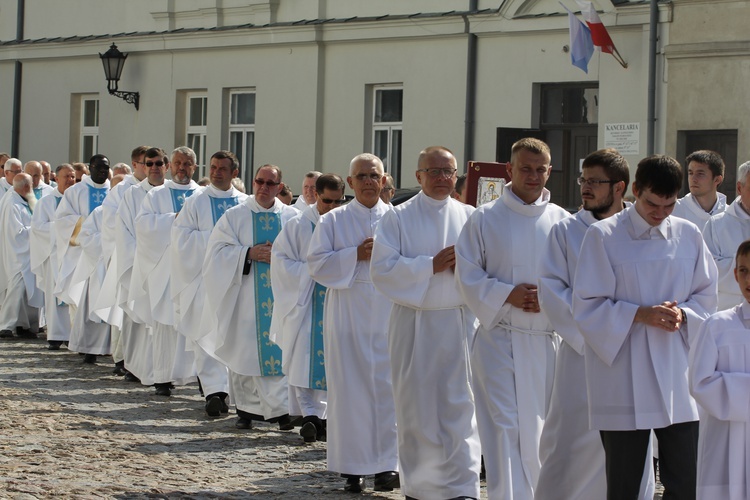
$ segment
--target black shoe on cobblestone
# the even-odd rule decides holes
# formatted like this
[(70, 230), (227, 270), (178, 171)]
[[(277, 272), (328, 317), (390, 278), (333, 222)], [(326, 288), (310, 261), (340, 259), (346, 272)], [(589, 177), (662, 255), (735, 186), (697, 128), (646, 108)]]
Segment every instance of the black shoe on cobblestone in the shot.
[(391, 491), (396, 488), (400, 488), (400, 481), (399, 474), (394, 471), (387, 471), (376, 474), (374, 480), (374, 491)]
[(37, 339), (38, 337), (38, 333), (24, 328), (18, 328), (16, 333), (19, 338), (30, 339)]
[(252, 420), (241, 417), (239, 417), (235, 423), (235, 427), (238, 429), (252, 429)]
[(209, 417), (216, 418), (220, 417), (222, 408), (223, 402), (220, 396), (214, 395), (209, 398), (206, 403), (205, 408), (206, 413)]
[(83, 363), (88, 364), (96, 364), (97, 358), (97, 356), (92, 354), (85, 354), (84, 356)]
[(291, 419), (288, 414), (283, 416), (278, 419), (278, 425), (280, 430), (288, 431), (289, 430), (293, 430), (294, 426)]
[(171, 396), (171, 390), (172, 384), (170, 383), (157, 383), (159, 384), (155, 384), (156, 389), (155, 391), (155, 395), (163, 396), (167, 396), (167, 397)]
[(0, 333), (0, 338), (6, 339), (11, 338), (15, 337), (14, 336), (11, 330), (1, 330)]
[(48, 350), (54, 351), (59, 350), (62, 344), (62, 341), (48, 341)]
[(349, 476), (347, 480), (344, 490), (348, 492), (355, 493), (360, 493), (365, 490), (365, 481), (364, 477), (360, 476)]
[(128, 371), (127, 372), (124, 377), (124, 380), (129, 382), (133, 382), (140, 383), (140, 379), (137, 377), (132, 373)]

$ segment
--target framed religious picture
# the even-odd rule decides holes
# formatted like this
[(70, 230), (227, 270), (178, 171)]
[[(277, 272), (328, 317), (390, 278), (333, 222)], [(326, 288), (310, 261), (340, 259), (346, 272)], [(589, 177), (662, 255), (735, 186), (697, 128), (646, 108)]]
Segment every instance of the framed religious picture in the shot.
[(508, 163), (470, 161), (468, 164), (466, 186), (466, 203), (477, 207), (485, 203), (493, 201), (501, 196), (505, 186), (510, 180), (507, 170)]

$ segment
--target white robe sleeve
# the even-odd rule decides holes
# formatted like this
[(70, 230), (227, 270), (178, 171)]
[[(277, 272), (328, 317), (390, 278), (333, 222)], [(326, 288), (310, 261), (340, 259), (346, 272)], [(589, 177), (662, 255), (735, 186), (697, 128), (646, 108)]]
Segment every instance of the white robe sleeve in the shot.
[(538, 294), (540, 305), (549, 319), (556, 332), (579, 354), (584, 355), (585, 342), (572, 315), (572, 293), (573, 285), (568, 266), (567, 243), (565, 231), (571, 227), (558, 222), (552, 229), (547, 239), (546, 252), (540, 262), (540, 276), (538, 285)]
[[(40, 200), (32, 216), (30, 238), (30, 247), (31, 251), (30, 260), (31, 269), (41, 280), (48, 279), (43, 276), (45, 263), (49, 258), (53, 249), (54, 233), (54, 221), (50, 220), (50, 211), (44, 206), (51, 202), (54, 206), (54, 195), (50, 200), (46, 200), (43, 204)], [(53, 216), (54, 211), (51, 212)]]
[(357, 267), (357, 246), (336, 249), (334, 245), (335, 231), (340, 230), (346, 231), (345, 227), (335, 228), (336, 220), (326, 214), (320, 220), (311, 240), (307, 258), (309, 272), (312, 278), (323, 286), (334, 289), (350, 289), (354, 284)]
[(199, 215), (195, 209), (196, 202), (191, 202), (190, 197), (178, 216), (174, 217), (174, 223), (171, 230), (171, 292), (173, 297), (177, 297), (181, 293), (192, 283), (201, 277), (203, 263), (206, 255), (206, 250), (211, 231), (200, 230), (198, 218)]
[[(399, 217), (395, 211), (391, 210), (386, 213), (376, 229), (370, 267), (371, 278), (376, 288), (387, 297), (396, 303), (415, 308), (421, 307), (427, 294), (433, 273), (433, 256), (423, 255), (412, 258), (408, 258), (402, 255), (402, 238), (407, 236), (402, 234)], [(418, 239), (420, 235), (408, 235)]]
[(701, 248), (693, 270), (692, 292), (688, 300), (677, 305), (685, 312), (687, 319), (687, 324), (683, 324), (680, 331), (688, 347), (692, 344), (704, 320), (716, 311), (718, 290), (717, 285), (717, 267), (705, 243), (701, 240), (695, 243)]
[(691, 393), (697, 402), (711, 415), (719, 420), (730, 421), (750, 421), (750, 373), (740, 372), (722, 372), (718, 370), (717, 365), (719, 358), (718, 348), (716, 342), (716, 332), (712, 331), (712, 327), (725, 321), (716, 321), (712, 318), (701, 325), (693, 347), (690, 352), (689, 375)]
[(614, 300), (616, 285), (616, 278), (604, 246), (603, 234), (593, 225), (586, 233), (579, 256), (578, 265), (574, 279), (575, 287), (573, 294), (573, 316), (586, 342), (602, 361), (611, 366), (629, 335), (639, 305), (623, 301)]
[[(712, 217), (706, 224), (703, 234), (705, 243), (713, 258), (718, 271), (718, 290), (736, 290), (736, 282), (734, 276), (734, 261), (737, 248), (727, 248), (728, 246), (721, 236), (721, 231), (717, 230), (715, 222), (722, 219), (715, 219)], [(723, 215), (723, 217), (731, 217), (728, 215)]]
[(485, 244), (481, 228), (482, 217), (486, 212), (477, 210), (469, 219), (462, 231), (455, 246), (456, 260), (456, 273), (459, 289), (468, 307), (486, 329), (492, 328), (500, 322), (510, 311), (512, 306), (506, 303), (507, 298), (514, 289), (514, 285), (503, 282), (489, 274), (486, 270), (487, 261)]

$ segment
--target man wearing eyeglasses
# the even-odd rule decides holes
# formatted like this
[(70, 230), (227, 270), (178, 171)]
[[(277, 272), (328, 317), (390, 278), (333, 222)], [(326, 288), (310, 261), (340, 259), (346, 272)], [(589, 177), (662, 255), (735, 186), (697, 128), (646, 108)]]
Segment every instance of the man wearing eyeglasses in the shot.
[(457, 278), (464, 300), (480, 322), (471, 353), (473, 387), (476, 397), (477, 420), (486, 470), (488, 494), (489, 498), (533, 498), (540, 470), (539, 439), (547, 410), (553, 377), (555, 356), (559, 341), (545, 313), (540, 309), (537, 292), (540, 260), (545, 248), (546, 238), (554, 224), (569, 216), (568, 212), (550, 202), (550, 192), (544, 188), (551, 171), (549, 146), (538, 139), (524, 138), (513, 145), (508, 170), (511, 180), (500, 198), (478, 208), (469, 219), (455, 246)]
[(399, 486), (396, 426), (387, 338), (387, 318), (391, 308), (391, 302), (374, 288), (370, 275), (370, 264), (375, 228), (390, 207), (378, 197), (385, 181), (382, 161), (377, 156), (366, 153), (357, 156), (351, 161), (347, 181), (356, 196), (350, 203), (321, 217), (311, 240), (307, 257), (308, 267), (313, 280), (328, 288), (323, 329), (326, 357), (325, 363), (328, 392), (328, 413), (329, 417), (327, 455), (328, 469), (340, 473), (347, 478), (345, 491), (360, 492), (365, 488), (364, 476), (375, 474), (374, 490), (389, 491)]
[(123, 324), (123, 311), (117, 304), (118, 278), (116, 247), (117, 212), (124, 194), (130, 187), (139, 183), (147, 177), (147, 173), (144, 156), (149, 146), (140, 145), (131, 151), (132, 174), (126, 174), (124, 178), (112, 188), (105, 198), (102, 204), (101, 244), (104, 261), (107, 270), (101, 292), (95, 302), (93, 309), (94, 315), (111, 325), (112, 355), (115, 366), (113, 373), (126, 376), (128, 380), (136, 381), (136, 377), (128, 372), (124, 367), (123, 340), (122, 334)]
[(203, 279), (206, 291), (206, 302), (201, 330), (208, 333), (200, 342), (205, 349), (228, 367), (231, 387), (238, 417), (236, 428), (251, 429), (253, 421), (277, 422), (281, 430), (293, 429), (288, 413), (288, 389), (286, 377), (282, 371), (282, 354), (280, 348), (271, 341), (269, 336), (274, 300), (271, 285), (270, 268), (272, 244), (287, 221), (299, 213), (276, 198), (283, 184), (281, 169), (274, 165), (264, 165), (257, 170), (254, 180), (254, 196), (248, 197), (244, 203), (228, 209), (215, 225), (208, 242), (203, 269)]
[[(603, 149), (589, 154), (582, 162), (582, 175), (578, 180), (583, 206), (574, 217), (566, 218), (554, 225), (547, 240), (546, 251), (541, 261), (539, 288), (540, 303), (555, 330), (563, 338), (557, 354), (552, 393), (540, 444), (541, 471), (534, 499), (553, 500), (563, 498), (571, 500), (606, 498), (605, 458), (599, 433), (589, 429), (584, 354), (584, 340), (572, 316), (572, 288), (581, 244), (588, 227), (619, 212), (624, 208), (623, 198), (630, 180), (629, 168), (626, 160), (615, 149)], [(639, 499), (653, 498), (653, 477), (652, 462), (648, 459)]]
[(107, 355), (111, 353), (111, 343), (109, 325), (100, 321), (91, 315), (88, 289), (89, 279), (75, 274), (82, 252), (79, 239), (79, 234), (84, 221), (94, 209), (101, 205), (109, 190), (110, 163), (107, 157), (101, 154), (95, 154), (89, 161), (91, 175), (83, 175), (82, 180), (66, 190), (55, 214), (55, 229), (58, 258), (58, 275), (54, 293), (58, 300), (75, 307), (75, 312), (71, 306), (73, 317), (73, 325), (69, 342), (69, 350), (85, 354), (84, 363), (96, 363), (96, 355)]
[(12, 186), (12, 182), (15, 175), (22, 172), (23, 166), (22, 162), (15, 158), (6, 158), (4, 165), (4, 176), (0, 180), (0, 198), (7, 192), (13, 190)]
[[(171, 384), (184, 385), (197, 379), (193, 368), (194, 358), (192, 350), (186, 350), (186, 338), (177, 333), (175, 326), (174, 306), (170, 285), (170, 264), (171, 228), (188, 198), (202, 190), (192, 178), (197, 160), (195, 152), (190, 147), (182, 146), (174, 150), (168, 163), (171, 175), (171, 180), (164, 180), (161, 186), (156, 186), (148, 192), (135, 219), (136, 241), (136, 250), (131, 287), (130, 299), (137, 303), (143, 302), (147, 323), (152, 329), (152, 354), (156, 395), (171, 396)], [(147, 158), (146, 167), (152, 161)]]
[(215, 418), (229, 411), (227, 400), (229, 389), (229, 377), (226, 365), (209, 355), (200, 343), (205, 335), (201, 330), (201, 321), (206, 301), (206, 295), (202, 271), (208, 239), (217, 222), (228, 209), (246, 201), (247, 195), (234, 188), (233, 182), (239, 174), (239, 160), (231, 151), (217, 151), (210, 159), (210, 185), (187, 199), (179, 215), (175, 219), (171, 232), (171, 292), (176, 305), (176, 330), (191, 342), (195, 358), (195, 365), (205, 396), (205, 410), (208, 417)]
[(300, 434), (306, 443), (325, 439), (325, 429), (327, 392), (323, 338), (323, 310), (326, 288), (312, 280), (307, 269), (307, 252), (313, 232), (321, 216), (341, 205), (344, 199), (345, 184), (341, 178), (334, 174), (323, 174), (317, 178), (315, 186), (316, 203), (310, 206), (284, 226), (272, 249), (271, 276), (274, 295), (274, 307), (270, 339), (280, 346), (283, 354), (282, 370), (288, 376), (289, 390), (289, 414), (303, 416)]
[(416, 177), (422, 189), (415, 197), (386, 213), (376, 231), (370, 273), (375, 287), (394, 303), (389, 320), (389, 348), (397, 423), (402, 492), (409, 498), (479, 498), (480, 446), (475, 415), (474, 395), (470, 385), (469, 338), (475, 318), (467, 309), (456, 285), (454, 270), (455, 262), (454, 246), (463, 227), (474, 209), (452, 198), (456, 173), (456, 159), (448, 148), (434, 146), (421, 151), (417, 162)]

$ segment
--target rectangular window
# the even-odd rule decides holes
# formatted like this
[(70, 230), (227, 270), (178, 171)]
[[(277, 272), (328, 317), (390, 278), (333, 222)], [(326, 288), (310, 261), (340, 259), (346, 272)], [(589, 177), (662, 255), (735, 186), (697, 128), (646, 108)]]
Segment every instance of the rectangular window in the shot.
[(207, 96), (204, 94), (191, 93), (187, 95), (187, 115), (186, 138), (186, 145), (191, 148), (195, 152), (198, 164), (194, 176), (196, 178), (201, 178), (207, 175), (206, 164), (207, 113)]
[(397, 187), (400, 186), (403, 118), (403, 88), (392, 86), (375, 86), (373, 100), (373, 121), (372, 128), (373, 132), (372, 141), (373, 154), (382, 159), (386, 172), (391, 174)]
[(251, 90), (231, 90), (229, 101), (229, 148), (239, 159), (241, 176), (249, 193), (252, 189), (254, 153), (255, 115), (255, 109), (256, 93)]
[(99, 100), (95, 98), (87, 98), (85, 97), (81, 99), (81, 131), (80, 135), (81, 139), (80, 143), (81, 161), (87, 163), (93, 155), (98, 153), (99, 121)]

